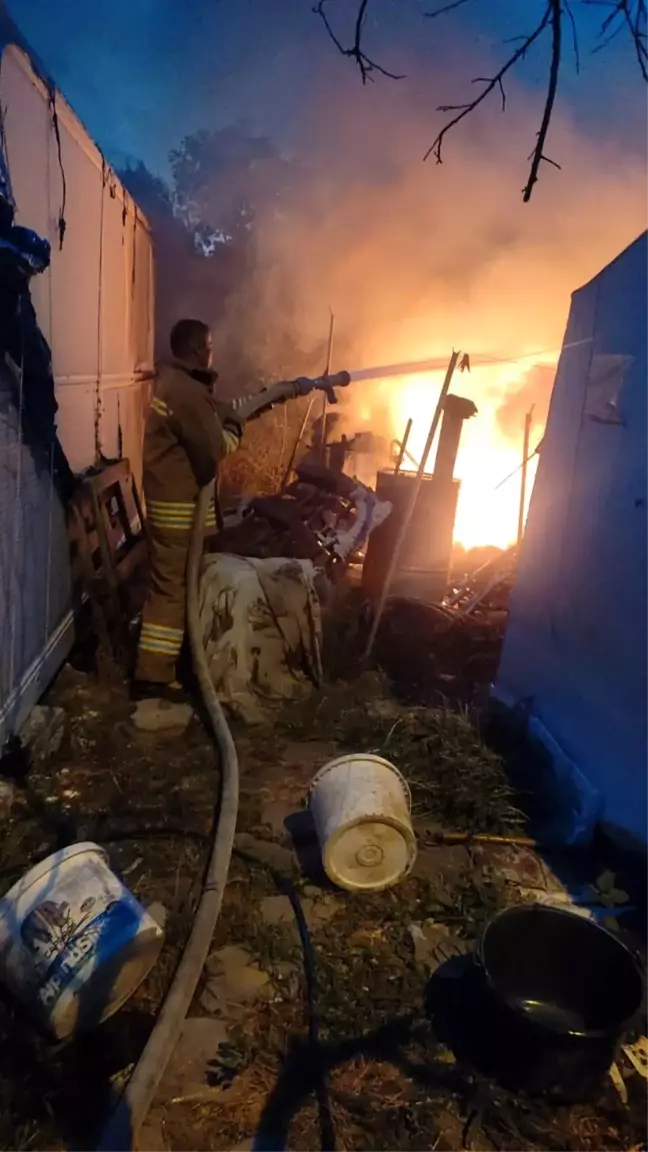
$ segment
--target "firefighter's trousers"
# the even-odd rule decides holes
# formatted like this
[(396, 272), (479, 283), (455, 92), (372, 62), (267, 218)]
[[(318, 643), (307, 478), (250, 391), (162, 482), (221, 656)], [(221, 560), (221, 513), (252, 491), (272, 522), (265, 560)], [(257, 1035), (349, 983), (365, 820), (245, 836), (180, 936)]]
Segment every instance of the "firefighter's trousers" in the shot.
[[(142, 614), (142, 622), (135, 673), (136, 680), (168, 685), (175, 680), (177, 663), (184, 637), (186, 613), (186, 568), (195, 504), (191, 502), (173, 502), (147, 501), (147, 523), (150, 545), (150, 571), (149, 586)], [(213, 533), (215, 529), (215, 512), (213, 502), (208, 511), (205, 527), (206, 532)]]

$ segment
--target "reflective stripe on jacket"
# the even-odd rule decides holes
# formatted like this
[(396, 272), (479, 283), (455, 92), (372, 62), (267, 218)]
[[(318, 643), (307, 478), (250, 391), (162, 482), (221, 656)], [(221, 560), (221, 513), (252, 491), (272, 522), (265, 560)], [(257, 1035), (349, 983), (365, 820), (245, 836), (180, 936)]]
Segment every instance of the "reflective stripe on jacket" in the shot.
[[(185, 502), (165, 502), (150, 500), (147, 505), (147, 514), (149, 522), (158, 528), (167, 529), (190, 530), (192, 526), (195, 508), (195, 502), (191, 501)], [(207, 512), (204, 527), (209, 529), (216, 527), (215, 501), (211, 500)]]

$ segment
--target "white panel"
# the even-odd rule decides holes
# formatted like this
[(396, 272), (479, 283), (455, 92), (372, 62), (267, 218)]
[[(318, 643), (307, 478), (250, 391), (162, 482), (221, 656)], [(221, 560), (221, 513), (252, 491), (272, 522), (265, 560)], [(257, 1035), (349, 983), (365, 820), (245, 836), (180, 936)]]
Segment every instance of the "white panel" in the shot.
[[(140, 378), (153, 367), (153, 269), (151, 239), (146, 223), (63, 98), (57, 92), (55, 104), (60, 138), (61, 157), (46, 88), (21, 50), (10, 44), (1, 55), (0, 94), (7, 158), (17, 210), (17, 221), (49, 239), (52, 249), (51, 269), (33, 281), (32, 294), (41, 328), (52, 350), (57, 390), (59, 438), (73, 471), (80, 472), (96, 462), (97, 446), (110, 458), (123, 452), (140, 478), (144, 412), (148, 397), (148, 383)], [(14, 388), (5, 370), (0, 367), (0, 742), (16, 731), (66, 655), (73, 638), (68, 547), (63, 509), (51, 485), (48, 461), (23, 442)], [(59, 242), (58, 221), (62, 208), (66, 224), (62, 247)]]
[(24, 57), (14, 47), (8, 47), (3, 54), (0, 72), (0, 96), (2, 103), (5, 138), (5, 151), (13, 189), (17, 203), (17, 223), (35, 229), (39, 234), (49, 236), (48, 165), (49, 114), (47, 100), (43, 98), (36, 81), (25, 68)]
[(129, 459), (134, 474), (139, 486), (141, 478), (143, 433), (144, 429), (144, 416), (147, 403), (147, 389), (144, 381), (135, 383), (106, 387), (103, 392), (101, 428), (101, 442), (104, 455), (111, 459), (122, 455)]
[[(60, 159), (46, 89), (21, 50), (9, 45), (3, 55), (0, 76), (0, 98), (7, 111), (5, 123), (10, 170), (21, 223), (48, 237), (52, 247), (52, 269), (34, 280), (32, 292), (39, 322), (51, 347), (60, 408), (58, 420), (60, 439), (75, 472), (95, 463), (97, 447), (106, 455), (113, 455), (117, 444), (117, 404), (107, 393), (118, 384), (131, 386), (137, 373), (153, 371), (153, 261), (151, 236), (145, 219), (104, 161), (101, 154), (60, 94), (55, 97), (61, 148)], [(123, 452), (134, 461), (141, 458), (141, 401), (135, 414), (132, 397), (126, 403), (129, 432), (123, 436)], [(63, 202), (63, 176), (65, 181), (65, 233), (61, 249), (57, 225)]]
[(102, 326), (101, 354), (102, 374), (110, 376), (127, 375), (132, 371), (129, 334), (131, 284), (127, 282), (127, 270), (132, 268), (132, 261), (127, 258), (127, 241), (132, 246), (132, 228), (122, 201), (116, 197), (114, 183), (108, 180), (104, 190), (102, 246), (101, 263), (101, 286)]
[(78, 383), (59, 384), (56, 393), (59, 406), (57, 420), (59, 439), (73, 472), (80, 473), (95, 463), (95, 431), (97, 404), (97, 392), (96, 383)]
[(134, 367), (135, 371), (150, 371), (153, 367), (153, 346), (154, 336), (153, 327), (154, 305), (153, 274), (153, 251), (151, 237), (138, 211), (138, 221), (135, 236), (134, 268), (132, 306), (132, 332)]
[[(6, 156), (13, 190), (17, 203), (16, 222), (35, 231), (53, 242), (53, 231), (49, 205), (49, 150), (50, 122), (48, 104), (34, 77), (30, 74), (24, 55), (18, 50), (9, 46), (2, 55), (0, 71), (0, 102), (2, 106)], [(32, 295), (43, 333), (49, 343), (51, 335), (50, 310), (50, 271), (48, 270), (33, 281)]]
[[(65, 220), (67, 225), (62, 248), (54, 244), (52, 252), (52, 352), (57, 377), (96, 375), (98, 370), (99, 292), (99, 269), (102, 199), (102, 173), (79, 146), (60, 119), (62, 164), (66, 182)], [(61, 196), (61, 174), (52, 172), (51, 207), (58, 214)]]

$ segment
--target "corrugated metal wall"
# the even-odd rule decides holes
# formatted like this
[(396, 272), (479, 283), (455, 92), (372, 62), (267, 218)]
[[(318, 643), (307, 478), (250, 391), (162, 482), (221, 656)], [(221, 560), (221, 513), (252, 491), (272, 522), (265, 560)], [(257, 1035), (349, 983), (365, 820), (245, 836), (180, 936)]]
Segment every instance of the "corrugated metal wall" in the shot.
[[(60, 94), (51, 95), (24, 52), (11, 43), (2, 52), (0, 78), (3, 142), (19, 222), (51, 240), (51, 267), (32, 282), (32, 295), (42, 330), (52, 349), (56, 385), (59, 436), (73, 471), (81, 472), (103, 457), (128, 456), (139, 479), (144, 418), (153, 366), (153, 253), (148, 225)], [(47, 473), (39, 474), (30, 452), (20, 442), (18, 417), (3, 366), (0, 375), (0, 744), (18, 727), (68, 651), (72, 638), (68, 555), (63, 512)], [(59, 241), (59, 218), (66, 220), (62, 246)]]

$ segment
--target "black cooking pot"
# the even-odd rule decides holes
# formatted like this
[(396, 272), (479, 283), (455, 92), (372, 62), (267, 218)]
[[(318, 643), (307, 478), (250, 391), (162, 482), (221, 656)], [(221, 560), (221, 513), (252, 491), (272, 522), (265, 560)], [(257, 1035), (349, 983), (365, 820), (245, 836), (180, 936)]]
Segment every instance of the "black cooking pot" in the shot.
[(483, 1008), (482, 1026), (488, 1027), (494, 1047), (496, 1076), (512, 1088), (572, 1102), (592, 1096), (612, 1063), (623, 1032), (642, 1004), (643, 980), (633, 955), (620, 940), (591, 920), (565, 910), (539, 905), (523, 905), (505, 910), (486, 926), (476, 956)]

